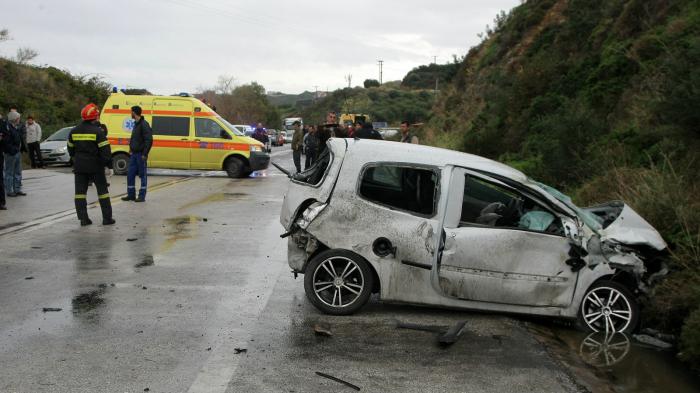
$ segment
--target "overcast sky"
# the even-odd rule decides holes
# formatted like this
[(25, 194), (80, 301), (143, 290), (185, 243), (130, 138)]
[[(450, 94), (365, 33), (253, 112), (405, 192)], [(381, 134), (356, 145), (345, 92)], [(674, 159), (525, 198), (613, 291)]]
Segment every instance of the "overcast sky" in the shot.
[(384, 60), (384, 81), (401, 79), (413, 67), (431, 62), (435, 55), (439, 64), (450, 61), (453, 54), (462, 55), (479, 42), (478, 35), (500, 10), (508, 10), (518, 4), (519, 0), (406, 0), (401, 1), (359, 0), (348, 1), (184, 0), (60, 0), (0, 0), (3, 17), (0, 21), (0, 28), (9, 28), (12, 40), (0, 44), (0, 56), (13, 57), (18, 47), (29, 47), (39, 52), (33, 64), (48, 64), (80, 75), (99, 74), (107, 81), (119, 87), (145, 88), (157, 94), (171, 94), (183, 91), (192, 92), (215, 85), (220, 75), (234, 76), (237, 85), (257, 81), (269, 91), (297, 92), (332, 89), (348, 85), (344, 75), (352, 74), (352, 85), (360, 85), (367, 78), (378, 79), (377, 59)]

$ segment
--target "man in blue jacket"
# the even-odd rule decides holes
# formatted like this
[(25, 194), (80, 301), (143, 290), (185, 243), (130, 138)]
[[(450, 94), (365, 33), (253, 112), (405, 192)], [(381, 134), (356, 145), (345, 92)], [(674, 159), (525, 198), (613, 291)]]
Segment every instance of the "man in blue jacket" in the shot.
[[(145, 202), (147, 187), (147, 161), (149, 153), (153, 143), (152, 130), (148, 122), (142, 116), (142, 108), (139, 106), (133, 106), (131, 115), (135, 122), (132, 132), (129, 145), (131, 155), (127, 172), (127, 195), (121, 199), (126, 201)], [(135, 178), (137, 174), (140, 178), (140, 187), (138, 197), (136, 199), (135, 184)]]
[[(0, 114), (0, 175), (4, 176), (4, 155), (3, 151), (4, 147), (4, 137), (6, 133), (6, 123)], [(0, 210), (7, 210), (6, 205), (5, 193), (4, 182), (4, 178), (0, 180)]]

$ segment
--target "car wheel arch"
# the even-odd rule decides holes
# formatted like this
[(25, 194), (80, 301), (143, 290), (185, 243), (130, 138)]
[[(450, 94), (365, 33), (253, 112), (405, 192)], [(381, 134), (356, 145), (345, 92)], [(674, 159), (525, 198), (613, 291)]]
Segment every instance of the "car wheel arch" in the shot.
[(249, 167), (250, 165), (249, 159), (243, 155), (238, 153), (234, 153), (225, 157), (221, 164), (221, 166), (222, 170), (226, 170), (226, 165), (228, 161), (234, 158), (236, 158), (242, 160), (242, 161), (246, 167)]

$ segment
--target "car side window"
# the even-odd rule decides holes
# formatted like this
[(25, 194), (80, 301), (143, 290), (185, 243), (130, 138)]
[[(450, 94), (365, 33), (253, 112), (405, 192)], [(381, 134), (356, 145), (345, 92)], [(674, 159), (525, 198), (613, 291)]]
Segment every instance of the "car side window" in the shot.
[(484, 226), (509, 228), (563, 235), (563, 227), (559, 218), (533, 200), (510, 189), (497, 184), (489, 182), (466, 174), (465, 186), (460, 219), (460, 226), (479, 225)]
[(178, 136), (185, 137), (189, 136), (190, 124), (190, 117), (157, 116), (152, 116), (152, 129), (153, 135), (174, 136)]
[(217, 123), (211, 119), (203, 118), (195, 118), (195, 133), (196, 137), (203, 138), (224, 138), (228, 137), (228, 133)]
[(436, 208), (438, 176), (436, 171), (430, 169), (406, 167), (405, 166), (385, 164), (367, 167), (363, 172), (359, 192), (366, 199), (389, 207), (429, 216), (434, 216)]

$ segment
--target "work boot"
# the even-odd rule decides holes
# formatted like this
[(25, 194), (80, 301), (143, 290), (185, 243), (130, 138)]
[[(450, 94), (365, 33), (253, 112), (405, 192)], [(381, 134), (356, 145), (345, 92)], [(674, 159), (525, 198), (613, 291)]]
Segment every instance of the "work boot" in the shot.
[(125, 196), (120, 199), (123, 201), (135, 201), (135, 197), (129, 196)]
[(87, 226), (92, 224), (92, 221), (88, 218), (84, 219), (81, 219), (80, 221), (80, 225), (83, 226)]
[(15, 195), (20, 196), (26, 196), (27, 194), (21, 191), (19, 191), (15, 193), (17, 194)]
[(4, 205), (0, 205), (0, 210), (7, 210), (7, 207)]
[(103, 219), (103, 221), (102, 225), (106, 226), (108, 225), (112, 225), (116, 223), (116, 221), (112, 218), (108, 218), (110, 219)]
[(145, 198), (141, 197), (136, 198), (134, 201), (137, 202), (145, 202)]

